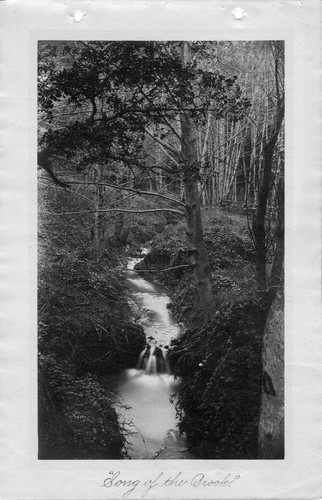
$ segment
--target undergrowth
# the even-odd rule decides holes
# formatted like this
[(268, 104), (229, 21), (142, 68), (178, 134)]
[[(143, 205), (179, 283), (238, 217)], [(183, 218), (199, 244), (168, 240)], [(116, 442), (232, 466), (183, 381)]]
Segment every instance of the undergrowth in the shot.
[(169, 355), (172, 373), (181, 380), (180, 388), (173, 399), (178, 415), (180, 431), (186, 433), (190, 451), (197, 457), (216, 459), (257, 458), (257, 434), (260, 404), (262, 368), (261, 353), (262, 333), (267, 312), (256, 297), (254, 252), (245, 217), (239, 214), (229, 214), (216, 210), (203, 210), (204, 236), (208, 254), (216, 306), (213, 320), (204, 325), (202, 311), (192, 273), (186, 241), (185, 226), (183, 221), (174, 226), (168, 226), (163, 233), (154, 239), (151, 251), (137, 267), (143, 275), (145, 270), (153, 271), (155, 278), (167, 288), (172, 301), (170, 306), (174, 315), (183, 325), (181, 336), (172, 342)]
[(92, 264), (79, 258), (71, 253), (57, 254), (49, 261), (48, 258), (40, 270), (39, 284), (41, 289), (39, 296), (39, 348), (41, 353), (46, 354), (54, 353), (62, 361), (68, 361), (76, 374), (88, 372), (97, 373), (113, 372), (126, 366), (134, 366), (138, 356), (145, 344), (145, 337), (142, 328), (132, 321), (130, 309), (127, 302), (124, 279), (117, 270), (113, 270), (103, 264)]
[(125, 367), (134, 366), (146, 342), (142, 328), (134, 322), (128, 302), (127, 292), (120, 262), (115, 253), (107, 253), (103, 262), (93, 263), (90, 259), (90, 216), (84, 216), (84, 210), (90, 207), (83, 198), (79, 199), (66, 191), (53, 187), (40, 185), (38, 292), (39, 403), (39, 459), (122, 458), (126, 455), (126, 441), (122, 427), (106, 391), (101, 388), (98, 375), (117, 371)]
[[(254, 267), (254, 253), (245, 218), (237, 214), (225, 214), (214, 209), (203, 211), (204, 235), (209, 261), (214, 294), (219, 307), (226, 302), (233, 302), (241, 298), (248, 299), (255, 298), (256, 285)], [(144, 270), (150, 271), (145, 276), (154, 278), (166, 287), (172, 300), (170, 307), (178, 321), (190, 325), (199, 324), (202, 313), (192, 272), (186, 238), (186, 231), (185, 222), (182, 221), (175, 225), (168, 225), (163, 232), (155, 237), (150, 252), (136, 268), (144, 275)]]
[(122, 451), (125, 445), (125, 440), (121, 432), (117, 416), (110, 399), (95, 378), (89, 374), (79, 377), (71, 375), (68, 368), (62, 363), (57, 361), (53, 355), (39, 355), (40, 396), (39, 401), (39, 419), (41, 424), (39, 430), (39, 459), (108, 459), (123, 458)]
[(186, 433), (191, 452), (202, 458), (221, 459), (244, 459), (255, 458), (257, 453), (257, 434), (260, 404), (262, 364), (261, 358), (262, 342), (262, 331), (265, 312), (259, 302), (243, 300), (222, 306), (215, 319), (200, 328), (187, 329), (182, 336), (173, 341), (169, 357), (172, 371), (182, 382), (176, 400), (180, 431)]

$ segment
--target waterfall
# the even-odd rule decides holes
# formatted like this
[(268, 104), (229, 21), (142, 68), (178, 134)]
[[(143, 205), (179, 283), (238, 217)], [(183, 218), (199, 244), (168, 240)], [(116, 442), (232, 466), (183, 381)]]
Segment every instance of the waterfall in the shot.
[(146, 280), (137, 274), (134, 269), (135, 265), (142, 260), (143, 256), (149, 253), (149, 249), (145, 248), (141, 252), (142, 257), (129, 260), (127, 268), (127, 277), (128, 283), (134, 297), (148, 317), (146, 324), (143, 324), (147, 339), (147, 345), (140, 355), (137, 364), (137, 369), (150, 375), (161, 374), (170, 374), (169, 367), (167, 360), (167, 351), (164, 346), (169, 343), (171, 339), (177, 335), (178, 331), (178, 326), (170, 316), (167, 306), (169, 302), (169, 298), (161, 289), (158, 285)]
[[(171, 376), (167, 359), (167, 351), (172, 340), (179, 335), (179, 326), (171, 316), (168, 309), (169, 299), (163, 288), (151, 279), (145, 279), (134, 269), (136, 264), (142, 260), (144, 254), (148, 253), (148, 249), (142, 249), (141, 258), (133, 258), (129, 259), (126, 272), (126, 277), (131, 295), (140, 312), (139, 322), (143, 327), (146, 337), (146, 343), (145, 347), (138, 357), (136, 368), (127, 369), (116, 377), (119, 396), (129, 408), (131, 425), (130, 433), (127, 437), (128, 442), (132, 448), (130, 452), (131, 459), (152, 459), (158, 451), (162, 448), (168, 432), (176, 428), (176, 413), (174, 405), (170, 403), (170, 398), (176, 389), (178, 382)], [(171, 458), (182, 457), (177, 449)]]
[(145, 371), (148, 374), (160, 374), (164, 373), (169, 374), (170, 372), (168, 363), (166, 359), (166, 354), (161, 347), (156, 346), (148, 345), (141, 353), (139, 357), (137, 365), (137, 369)]

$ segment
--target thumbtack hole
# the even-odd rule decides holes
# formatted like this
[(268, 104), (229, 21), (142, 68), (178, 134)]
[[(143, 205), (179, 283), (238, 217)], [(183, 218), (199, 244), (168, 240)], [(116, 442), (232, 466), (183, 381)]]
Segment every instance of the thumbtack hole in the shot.
[(78, 22), (82, 21), (84, 16), (83, 17), (83, 13), (78, 11), (79, 12), (75, 12), (74, 17), (74, 21), (76, 22)]
[(244, 17), (244, 13), (243, 9), (238, 7), (239, 8), (237, 8), (233, 11), (233, 15), (236, 20), (239, 20), (243, 18)]

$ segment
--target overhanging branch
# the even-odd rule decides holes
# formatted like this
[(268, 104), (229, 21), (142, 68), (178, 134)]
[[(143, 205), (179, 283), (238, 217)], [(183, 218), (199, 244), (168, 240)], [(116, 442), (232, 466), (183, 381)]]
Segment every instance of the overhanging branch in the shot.
[(119, 212), (123, 212), (136, 214), (149, 213), (170, 212), (182, 216), (186, 215), (184, 213), (178, 210), (167, 208), (150, 209), (140, 210), (133, 210), (117, 208), (105, 209), (101, 209), (85, 211), (72, 211), (56, 213), (51, 212), (47, 211), (42, 212), (50, 215), (57, 216), (72, 215), (81, 214), (98, 213)]
[(162, 194), (157, 192), (147, 191), (143, 191), (139, 189), (124, 187), (121, 185), (115, 185), (104, 182), (100, 183), (101, 182), (88, 182), (88, 184), (93, 184), (96, 186), (98, 185), (107, 186), (117, 190), (122, 190), (132, 192), (137, 194), (141, 196), (142, 195), (153, 196), (158, 197), (177, 204), (185, 208), (185, 204), (178, 200), (170, 196)]
[(162, 269), (135, 269), (135, 272), (163, 272), (173, 270), (180, 268), (187, 268), (192, 267), (192, 264), (188, 264), (184, 265), (181, 265), (168, 268)]

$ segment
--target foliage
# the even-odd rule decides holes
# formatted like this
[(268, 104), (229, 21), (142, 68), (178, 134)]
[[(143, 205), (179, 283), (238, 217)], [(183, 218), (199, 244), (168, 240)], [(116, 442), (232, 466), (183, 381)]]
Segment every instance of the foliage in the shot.
[(182, 384), (177, 394), (176, 405), (179, 418), (179, 429), (186, 433), (191, 451), (202, 458), (237, 459), (256, 458), (257, 448), (257, 433), (261, 388), (261, 379), (262, 367), (261, 356), (263, 323), (265, 319), (265, 311), (258, 301), (242, 301), (224, 305), (217, 311), (215, 319), (201, 328), (187, 329), (180, 338), (173, 341), (169, 357), (173, 373), (182, 379)]
[[(121, 273), (120, 267), (114, 267), (119, 261), (110, 256), (101, 263), (94, 263), (88, 260), (88, 236), (84, 238), (83, 220), (76, 218), (74, 214), (84, 203), (82, 199), (68, 197), (59, 192), (58, 196), (42, 200), (42, 211), (40, 215), (40, 227), (42, 238), (39, 255), (39, 348), (43, 354), (55, 354), (60, 360), (67, 360), (78, 374), (88, 370), (99, 373), (111, 371), (126, 366), (134, 366), (138, 356), (144, 346), (145, 340), (143, 329), (132, 322), (132, 314), (128, 304), (125, 280)], [(52, 215), (54, 213), (67, 213), (64, 217)], [(45, 236), (50, 234), (48, 245)]]
[(209, 111), (216, 121), (228, 116), (231, 122), (240, 121), (251, 104), (243, 94), (235, 75), (224, 76), (209, 64), (209, 56), (213, 44), (209, 42), (202, 46), (197, 43), (189, 42), (193, 56), (190, 62), (184, 62), (182, 56), (183, 42), (105, 42), (99, 41), (77, 42), (57, 42), (40, 43), (39, 50), (39, 83), (38, 88), (40, 115), (42, 124), (39, 145), (47, 163), (58, 157), (72, 158), (77, 153), (79, 159), (77, 169), (84, 170), (96, 163), (104, 164), (106, 172), (112, 172), (116, 161), (125, 166), (135, 177), (137, 169), (150, 174), (161, 168), (179, 179), (188, 165), (183, 164), (178, 147), (166, 146), (168, 157), (173, 157), (169, 165), (153, 161), (152, 165), (145, 160), (150, 156), (142, 149), (148, 136), (160, 144), (166, 139), (175, 145), (178, 139), (178, 113), (183, 112), (192, 119), (198, 127), (205, 127)]
[[(52, 355), (39, 355), (39, 369), (42, 375), (47, 382), (50, 393), (55, 406), (54, 410), (49, 404), (47, 391), (47, 398), (43, 396), (40, 400), (40, 432), (41, 436), (40, 447), (40, 459), (53, 458), (76, 458), (97, 459), (122, 458), (121, 450), (125, 446), (125, 441), (120, 431), (115, 410), (112, 408), (111, 401), (107, 394), (93, 377), (88, 375), (80, 378), (71, 375), (68, 368), (64, 364), (58, 363)], [(65, 436), (60, 440), (62, 429), (55, 426), (54, 432), (61, 434), (53, 437), (50, 443), (48, 439), (48, 428), (58, 410), (61, 420), (60, 427), (64, 421), (65, 427), (64, 432), (69, 434), (69, 441)]]
[[(119, 255), (121, 244), (134, 253), (139, 243), (154, 240), (152, 250), (139, 267), (151, 271), (170, 291), (173, 313), (189, 328), (171, 349), (174, 372), (183, 379), (177, 402), (181, 430), (185, 431), (194, 452), (206, 458), (254, 458), (260, 388), (260, 360), (262, 323), (266, 312), (255, 299), (255, 266), (254, 251), (244, 216), (225, 215), (223, 211), (203, 210), (205, 228), (189, 225), (189, 213), (199, 213), (199, 205), (245, 203), (245, 212), (256, 215), (253, 236), (257, 242), (256, 259), (259, 289), (265, 289), (266, 267), (272, 257), (273, 278), (278, 281), (283, 242), (282, 190), (284, 165), (283, 119), (284, 107), (283, 42), (146, 42), (56, 41), (39, 43), (39, 163), (59, 186), (78, 186), (63, 192), (51, 191), (44, 202), (45, 214), (41, 216), (39, 283), (40, 352), (49, 392), (55, 390), (56, 411), (66, 423), (66, 443), (90, 447), (95, 441), (94, 432), (83, 421), (78, 435), (77, 412), (97, 429), (95, 407), (87, 388), (92, 380), (83, 376), (88, 372), (101, 373), (133, 364), (144, 343), (143, 332), (132, 320), (124, 287)], [(206, 287), (208, 300), (198, 301), (197, 286), (212, 281), (215, 307), (211, 298), (211, 286)], [(169, 217), (144, 212), (145, 220), (132, 213), (143, 209), (173, 210)], [(170, 223), (185, 209), (188, 225)], [(77, 402), (77, 393), (94, 405), (91, 412)], [(215, 319), (203, 325), (203, 303), (208, 317), (216, 312)], [(250, 100), (244, 96), (239, 82), (250, 94)], [(113, 412), (108, 412), (113, 436)], [(180, 212), (173, 209), (173, 202), (180, 205)], [(195, 282), (190, 259), (194, 261)], [(91, 257), (97, 260), (100, 264), (89, 262)], [(76, 428), (70, 435), (69, 424)], [(206, 274), (196, 276), (203, 268)], [(95, 390), (98, 400), (103, 396)]]
[[(194, 205), (198, 214), (200, 205), (197, 186), (201, 168), (196, 149), (188, 147), (196, 138), (197, 127), (205, 127), (210, 113), (215, 121), (227, 117), (232, 123), (241, 120), (250, 103), (244, 96), (235, 75), (227, 77), (205, 64), (204, 49), (192, 42), (95, 42), (89, 41), (62, 45), (51, 42), (41, 49), (39, 55), (39, 103), (46, 122), (39, 144), (46, 161), (51, 162), (56, 150), (68, 158), (77, 148), (77, 144), (81, 143), (84, 151), (80, 164), (97, 170), (98, 179), (96, 222), (94, 236), (94, 260), (101, 260), (104, 239), (103, 214), (104, 210), (102, 182), (111, 181), (113, 169), (119, 163), (127, 167), (129, 183), (135, 188), (136, 171), (150, 175), (161, 168), (158, 163), (154, 166), (146, 162), (149, 155), (142, 152), (146, 135), (166, 149), (172, 160), (170, 172), (178, 182), (183, 182), (187, 202), (185, 214), (190, 226), (188, 233), (190, 247), (197, 246), (199, 250), (193, 254), (195, 259), (201, 259), (205, 262), (195, 267), (195, 278), (204, 314), (209, 316), (212, 302), (212, 295), (206, 253), (203, 240), (200, 216), (193, 218), (188, 215)], [(65, 123), (60, 119), (62, 115), (60, 106), (65, 107), (68, 117)], [(175, 145), (164, 145), (163, 139), (169, 137)], [(120, 229), (118, 240), (123, 240)], [(207, 286), (199, 285), (207, 282)]]
[[(145, 213), (144, 216), (135, 213), (131, 215), (131, 224), (127, 242), (130, 248), (130, 252), (134, 254), (136, 250), (139, 250), (141, 246), (150, 241), (154, 238), (156, 234), (161, 234), (164, 230), (167, 224), (167, 216), (162, 212), (156, 212), (154, 213)], [(134, 208), (142, 209), (150, 209), (165, 208), (167, 205), (161, 201), (157, 201), (153, 200), (149, 197), (134, 195), (131, 201), (133, 210)]]
[(91, 221), (85, 210), (90, 207), (89, 195), (77, 197), (78, 191), (73, 196), (52, 186), (46, 186), (41, 180), (39, 195), (40, 206), (39, 217), (39, 239), (38, 296), (39, 322), (38, 337), (39, 359), (39, 438), (40, 458), (87, 458), (123, 458), (126, 448), (122, 425), (118, 420), (107, 392), (100, 387), (99, 380), (92, 374), (101, 374), (134, 365), (146, 341), (142, 328), (133, 322), (132, 313), (128, 304), (124, 277), (116, 255), (110, 254), (99, 264), (91, 262), (89, 249)]
[(181, 385), (174, 399), (178, 413), (180, 430), (186, 433), (191, 452), (201, 458), (256, 458), (257, 448), (257, 433), (261, 388), (261, 340), (266, 311), (263, 305), (256, 300), (255, 287), (254, 250), (248, 234), (246, 216), (208, 209), (203, 212), (205, 240), (209, 257), (210, 269), (218, 308), (213, 320), (205, 324), (200, 321), (201, 315), (197, 298), (197, 291), (192, 279), (189, 264), (189, 254), (185, 240), (185, 227), (183, 223), (167, 227), (163, 233), (155, 238), (151, 251), (136, 268), (143, 269), (160, 269), (156, 276), (169, 290), (172, 302), (171, 309), (175, 315), (185, 326), (184, 334), (172, 343), (169, 354), (172, 372), (181, 379)]
[[(215, 209), (203, 211), (205, 242), (208, 254), (213, 287), (218, 306), (224, 302), (237, 300), (241, 297), (246, 298), (254, 297), (255, 282), (254, 277), (254, 253), (252, 243), (249, 237), (245, 217), (240, 215), (227, 214)], [(162, 233), (154, 238), (151, 251), (136, 268), (144, 274), (144, 270), (161, 270), (152, 274), (169, 290), (172, 301), (170, 306), (177, 319), (189, 325), (200, 322), (201, 312), (198, 303), (197, 289), (192, 278), (192, 271), (190, 266), (189, 253), (187, 246), (184, 222), (179, 222), (176, 226), (168, 225)]]
[(43, 354), (54, 353), (62, 360), (68, 360), (78, 374), (88, 370), (98, 373), (110, 372), (125, 366), (134, 366), (145, 343), (145, 339), (142, 329), (131, 321), (131, 313), (127, 304), (124, 289), (125, 285), (118, 272), (101, 266), (93, 265), (69, 255), (58, 255), (52, 263), (43, 267), (40, 280), (41, 294), (39, 299), (40, 315), (39, 348)]

